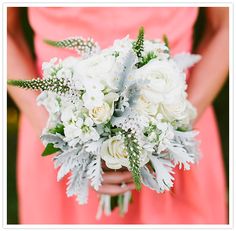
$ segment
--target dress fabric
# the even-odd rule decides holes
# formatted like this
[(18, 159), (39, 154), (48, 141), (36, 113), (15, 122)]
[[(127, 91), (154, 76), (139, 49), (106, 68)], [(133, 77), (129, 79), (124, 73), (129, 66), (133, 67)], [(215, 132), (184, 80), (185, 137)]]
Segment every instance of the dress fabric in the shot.
[[(19, 134), (18, 158), (17, 167), (20, 224), (223, 224), (227, 223), (226, 194), (225, 179), (219, 135), (213, 109), (209, 107), (195, 126), (200, 132), (201, 149), (202, 157), (198, 165), (192, 166), (190, 171), (176, 170), (174, 186), (171, 191), (159, 194), (145, 187), (139, 192), (133, 191), (133, 202), (129, 207), (129, 211), (124, 217), (120, 217), (117, 208), (109, 217), (103, 216), (101, 220), (95, 220), (98, 203), (98, 195), (91, 189), (89, 193), (89, 203), (85, 205), (78, 205), (74, 197), (66, 198), (66, 178), (60, 182), (56, 181), (57, 170), (53, 167), (52, 156), (42, 158), (41, 154), (44, 148), (24, 115), (21, 114)], [(53, 57), (63, 58), (69, 55), (77, 55), (72, 51), (51, 47), (43, 43), (43, 39), (59, 40), (71, 36), (81, 35), (85, 38), (91, 36), (104, 48), (111, 45), (115, 39), (122, 38), (128, 34), (134, 39), (141, 24), (145, 29), (145, 35), (146, 39), (162, 38), (164, 33), (168, 36), (172, 54), (180, 52), (191, 52), (193, 27), (198, 14), (198, 8), (172, 8), (148, 7), (104, 8), (106, 7), (70, 8), (51, 7), (49, 8), (29, 8), (28, 13), (30, 23), (35, 33), (34, 39), (37, 67), (40, 75), (42, 62), (48, 61)]]

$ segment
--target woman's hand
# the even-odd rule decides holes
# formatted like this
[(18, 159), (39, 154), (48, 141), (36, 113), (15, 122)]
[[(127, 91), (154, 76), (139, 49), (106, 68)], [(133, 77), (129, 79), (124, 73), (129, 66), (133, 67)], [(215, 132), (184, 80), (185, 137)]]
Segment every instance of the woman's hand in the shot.
[(100, 194), (107, 194), (111, 196), (116, 196), (124, 193), (131, 190), (135, 189), (135, 184), (134, 184), (131, 172), (124, 168), (117, 170), (108, 169), (108, 168), (104, 166), (103, 169), (104, 173), (103, 176), (103, 180), (102, 184), (97, 192)]

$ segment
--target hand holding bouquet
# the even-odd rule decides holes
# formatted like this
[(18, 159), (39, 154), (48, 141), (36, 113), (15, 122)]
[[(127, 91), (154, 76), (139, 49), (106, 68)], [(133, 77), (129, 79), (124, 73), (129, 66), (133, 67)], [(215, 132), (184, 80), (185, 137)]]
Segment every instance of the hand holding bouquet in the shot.
[[(97, 191), (102, 184), (103, 178), (102, 160), (105, 162), (106, 167), (114, 171), (125, 167), (131, 171), (137, 191), (141, 189), (142, 184), (159, 193), (170, 189), (174, 183), (173, 170), (176, 165), (189, 171), (191, 163), (195, 163), (199, 157), (198, 144), (195, 138), (198, 132), (192, 130), (192, 122), (196, 115), (196, 111), (187, 99), (186, 88), (186, 69), (199, 61), (200, 55), (181, 54), (171, 57), (167, 44), (159, 40), (144, 40), (144, 31), (142, 27), (135, 42), (127, 36), (120, 40), (115, 40), (113, 46), (102, 50), (98, 46), (92, 39), (85, 40), (81, 37), (68, 39), (58, 42), (46, 40), (48, 44), (58, 47), (72, 48), (78, 51), (81, 57), (69, 57), (63, 60), (53, 59), (47, 63), (43, 63), (43, 78), (25, 81), (21, 80), (9, 80), (9, 84), (24, 88), (43, 91), (38, 98), (38, 104), (44, 106), (49, 112), (48, 122), (42, 134), (41, 139), (46, 148), (42, 155), (45, 156), (56, 153), (53, 159), (56, 168), (59, 168), (57, 179), (58, 181), (70, 173), (67, 190), (67, 196), (76, 195), (79, 204), (87, 204), (89, 184)], [(108, 195), (101, 195), (98, 211), (99, 218), (103, 210), (109, 215), (113, 206), (119, 206), (122, 214), (128, 210), (128, 205), (131, 198), (131, 192), (127, 192), (114, 198)]]

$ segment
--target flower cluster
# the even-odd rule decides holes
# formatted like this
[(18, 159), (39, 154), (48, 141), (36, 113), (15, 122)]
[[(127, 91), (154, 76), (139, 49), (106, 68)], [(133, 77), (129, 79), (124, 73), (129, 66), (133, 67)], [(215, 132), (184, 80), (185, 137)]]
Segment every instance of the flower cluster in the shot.
[[(63, 60), (53, 59), (49, 62), (43, 64), (43, 79), (32, 82), (32, 88), (42, 90), (37, 102), (49, 111), (49, 120), (41, 138), (46, 147), (43, 155), (48, 155), (57, 152), (58, 154), (54, 157), (55, 167), (60, 167), (58, 174), (58, 181), (71, 171), (67, 191), (68, 196), (76, 195), (80, 204), (87, 203), (89, 182), (97, 191), (102, 182), (102, 160), (109, 169), (118, 169), (125, 167), (132, 172), (137, 189), (141, 189), (141, 183), (158, 192), (169, 190), (173, 185), (173, 170), (176, 165), (189, 169), (191, 164), (197, 162), (198, 152), (196, 138), (197, 132), (193, 131), (191, 125), (196, 115), (196, 111), (188, 100), (186, 90), (186, 69), (198, 61), (200, 57), (196, 55), (184, 54), (172, 57), (166, 44), (160, 40), (144, 40), (144, 32), (142, 28), (136, 40), (132, 40), (127, 36), (120, 40), (115, 40), (112, 46), (103, 50), (97, 50), (92, 55), (90, 50), (88, 56), (78, 57), (69, 57)], [(80, 37), (80, 42), (72, 41), (52, 43), (51, 44), (71, 47), (74, 44), (84, 44)], [(10, 83), (26, 88), (30, 88), (30, 84), (14, 82)], [(103, 203), (108, 200), (103, 198)]]

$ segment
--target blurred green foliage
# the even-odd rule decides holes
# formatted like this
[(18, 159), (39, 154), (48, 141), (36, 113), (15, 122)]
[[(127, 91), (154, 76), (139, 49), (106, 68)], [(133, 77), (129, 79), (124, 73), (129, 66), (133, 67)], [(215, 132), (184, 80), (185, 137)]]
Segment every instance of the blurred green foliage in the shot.
[[(8, 95), (7, 102), (7, 224), (18, 224), (18, 210), (16, 182), (16, 158), (17, 142), (18, 122), (19, 112), (16, 106), (10, 97)], [(223, 154), (225, 166), (227, 181), (228, 183), (228, 175), (229, 153), (229, 81), (227, 81), (218, 96), (214, 102), (214, 106), (219, 125), (220, 132), (222, 144)], [(196, 47), (204, 31), (205, 21), (204, 9), (201, 7), (198, 19), (195, 26), (194, 43), (194, 47)], [(31, 48), (32, 53), (34, 57), (33, 46), (33, 33), (28, 23), (27, 16), (27, 9), (22, 7), (22, 13), (21, 17), (24, 30), (28, 43)]]

